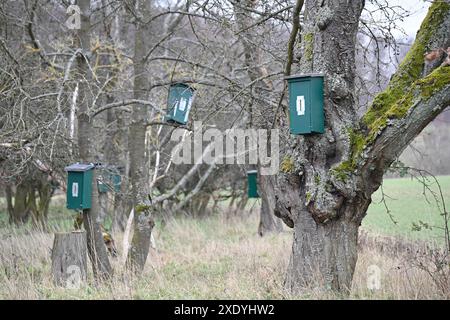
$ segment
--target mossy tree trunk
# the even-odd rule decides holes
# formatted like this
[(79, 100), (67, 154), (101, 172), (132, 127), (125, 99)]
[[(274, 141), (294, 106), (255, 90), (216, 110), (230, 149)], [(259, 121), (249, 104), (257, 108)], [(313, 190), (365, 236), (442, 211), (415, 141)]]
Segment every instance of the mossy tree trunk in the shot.
[(276, 178), (275, 212), (286, 224), (294, 229), (294, 241), (286, 281), (287, 288), (296, 293), (310, 287), (349, 292), (357, 258), (357, 241), (358, 229), (371, 201), (371, 196), (381, 185), (384, 172), (421, 130), (450, 104), (450, 67), (435, 65), (431, 67), (424, 64), (423, 56), (427, 50), (450, 47), (450, 5), (448, 1), (436, 1), (431, 5), (429, 13), (423, 23), (411, 50), (392, 78), (386, 91), (378, 95), (362, 120), (356, 117), (357, 109), (355, 95), (355, 48), (358, 23), (365, 1), (340, 1), (306, 0), (299, 67), (300, 73), (321, 72), (325, 77), (325, 133), (321, 135), (297, 136), (289, 134), (286, 115), (281, 116), (281, 171)]

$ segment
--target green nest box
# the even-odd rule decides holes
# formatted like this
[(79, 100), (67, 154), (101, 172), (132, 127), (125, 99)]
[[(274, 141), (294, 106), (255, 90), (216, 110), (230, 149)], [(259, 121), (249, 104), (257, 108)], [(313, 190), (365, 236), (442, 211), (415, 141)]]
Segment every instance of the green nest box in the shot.
[(295, 75), (284, 78), (288, 81), (289, 95), (289, 106), (290, 128), (291, 133), (298, 135), (320, 133), (324, 133), (324, 78), (322, 74), (305, 74), (303, 75)]
[(115, 192), (118, 193), (121, 191), (121, 185), (122, 179), (120, 174), (118, 173), (114, 173), (110, 176), (111, 182)]
[(105, 168), (101, 170), (100, 178), (97, 182), (98, 192), (101, 193), (106, 193), (110, 191), (115, 191), (113, 192), (119, 193), (121, 190), (121, 176), (119, 172), (115, 169)]
[(248, 186), (248, 198), (259, 198), (259, 196), (257, 188), (257, 170), (252, 170), (247, 172)]
[(190, 110), (192, 106), (193, 98), (194, 100), (195, 89), (186, 84), (181, 83), (171, 84), (169, 91), (168, 98), (167, 113), (165, 119), (169, 122), (173, 122), (184, 125), (187, 124)]
[(91, 208), (92, 188), (93, 170), (96, 167), (92, 164), (83, 164), (77, 163), (69, 166), (64, 169), (68, 172), (67, 189), (67, 209), (73, 209), (78, 210), (87, 209)]
[(101, 193), (107, 193), (109, 190), (109, 186), (102, 180), (98, 180), (97, 182), (98, 192)]

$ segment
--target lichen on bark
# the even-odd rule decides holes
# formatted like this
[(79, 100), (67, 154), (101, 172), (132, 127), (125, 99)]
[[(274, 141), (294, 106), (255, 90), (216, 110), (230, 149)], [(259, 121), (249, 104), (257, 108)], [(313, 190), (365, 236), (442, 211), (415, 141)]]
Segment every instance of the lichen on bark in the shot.
[(137, 204), (134, 209), (136, 214), (140, 214), (145, 212), (149, 210), (150, 210), (151, 206), (150, 205), (142, 204)]
[(291, 157), (287, 156), (285, 156), (285, 157), (281, 163), (281, 171), (285, 173), (291, 173), (294, 171), (295, 167), (294, 162)]

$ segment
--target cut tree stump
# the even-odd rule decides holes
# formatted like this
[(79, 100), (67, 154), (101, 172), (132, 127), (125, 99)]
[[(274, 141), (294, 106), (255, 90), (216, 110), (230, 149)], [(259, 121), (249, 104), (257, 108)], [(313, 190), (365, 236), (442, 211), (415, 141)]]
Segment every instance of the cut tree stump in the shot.
[(52, 252), (52, 273), (54, 282), (56, 285), (68, 288), (77, 288), (87, 279), (87, 243), (85, 231), (74, 231), (69, 233), (56, 233), (55, 235)]

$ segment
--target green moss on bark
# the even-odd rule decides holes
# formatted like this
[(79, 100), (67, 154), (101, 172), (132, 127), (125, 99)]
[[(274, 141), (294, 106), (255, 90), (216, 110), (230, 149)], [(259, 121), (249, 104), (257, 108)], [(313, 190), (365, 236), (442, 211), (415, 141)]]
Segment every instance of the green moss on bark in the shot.
[(312, 33), (307, 33), (303, 36), (304, 46), (304, 56), (306, 60), (307, 61), (311, 61), (313, 58), (313, 54), (314, 38), (314, 34)]
[(281, 164), (281, 171), (285, 173), (290, 173), (294, 171), (294, 161), (288, 156), (286, 156), (283, 160)]
[(348, 133), (350, 141), (350, 148), (351, 152), (350, 156), (350, 160), (342, 162), (336, 167), (332, 169), (332, 174), (340, 181), (345, 182), (347, 178), (348, 174), (350, 174), (356, 167), (358, 158), (366, 146), (367, 140), (363, 135), (363, 134), (359, 132), (349, 128)]
[(353, 170), (353, 166), (351, 163), (351, 161), (344, 161), (338, 166), (332, 169), (331, 168), (331, 173), (337, 180), (345, 183), (349, 175)]
[(135, 212), (136, 214), (140, 214), (145, 212), (149, 210), (150, 210), (151, 206), (149, 205), (141, 204), (139, 204), (135, 206)]
[(312, 198), (312, 196), (310, 192), (307, 192), (306, 195), (306, 202), (309, 203)]
[(417, 85), (421, 91), (421, 97), (427, 100), (433, 96), (437, 92), (441, 90), (450, 83), (450, 66), (446, 66), (444, 67), (440, 67), (435, 70), (428, 76), (423, 79), (417, 80)]
[(376, 119), (375, 127), (365, 135), (360, 131), (356, 131), (349, 128), (348, 132), (351, 150), (349, 160), (343, 162), (338, 166), (332, 169), (332, 173), (341, 181), (345, 182), (347, 175), (355, 170), (359, 159), (364, 149), (374, 141), (379, 131), (387, 125), (388, 119), (403, 117), (414, 104), (417, 99), (426, 100), (430, 99), (434, 94), (450, 84), (450, 66), (446, 66), (437, 68), (427, 76), (414, 82), (404, 93), (401, 99), (395, 103), (386, 111), (384, 115)]
[(321, 181), (320, 176), (319, 174), (315, 174), (314, 179), (316, 185), (320, 184)]
[(427, 51), (434, 48), (430, 48), (434, 34), (450, 11), (450, 4), (442, 1), (436, 1), (431, 6), (427, 15), (422, 24), (417, 36), (416, 40), (394, 76), (392, 78), (386, 90), (377, 95), (369, 109), (362, 119), (363, 124), (367, 130), (360, 131), (350, 130), (348, 131), (351, 147), (350, 158), (343, 162), (338, 166), (332, 169), (332, 173), (337, 179), (345, 182), (348, 175), (356, 169), (358, 161), (365, 147), (373, 143), (380, 131), (384, 129), (388, 124), (389, 119), (398, 119), (404, 117), (419, 99), (426, 100), (430, 99), (434, 94), (446, 86), (450, 84), (450, 67), (440, 67), (421, 80), (424, 64), (424, 55)]
[(435, 49), (429, 47), (434, 34), (447, 15), (450, 10), (450, 4), (445, 2), (437, 1), (432, 4), (427, 15), (422, 24), (415, 42), (405, 58), (399, 67), (399, 71), (392, 78), (386, 90), (378, 95), (374, 100), (371, 106), (363, 118), (363, 122), (372, 133), (376, 132), (385, 127), (389, 118), (399, 118), (404, 116), (413, 104), (412, 95), (406, 94), (415, 82), (421, 77), (424, 63), (424, 53), (430, 49)]

